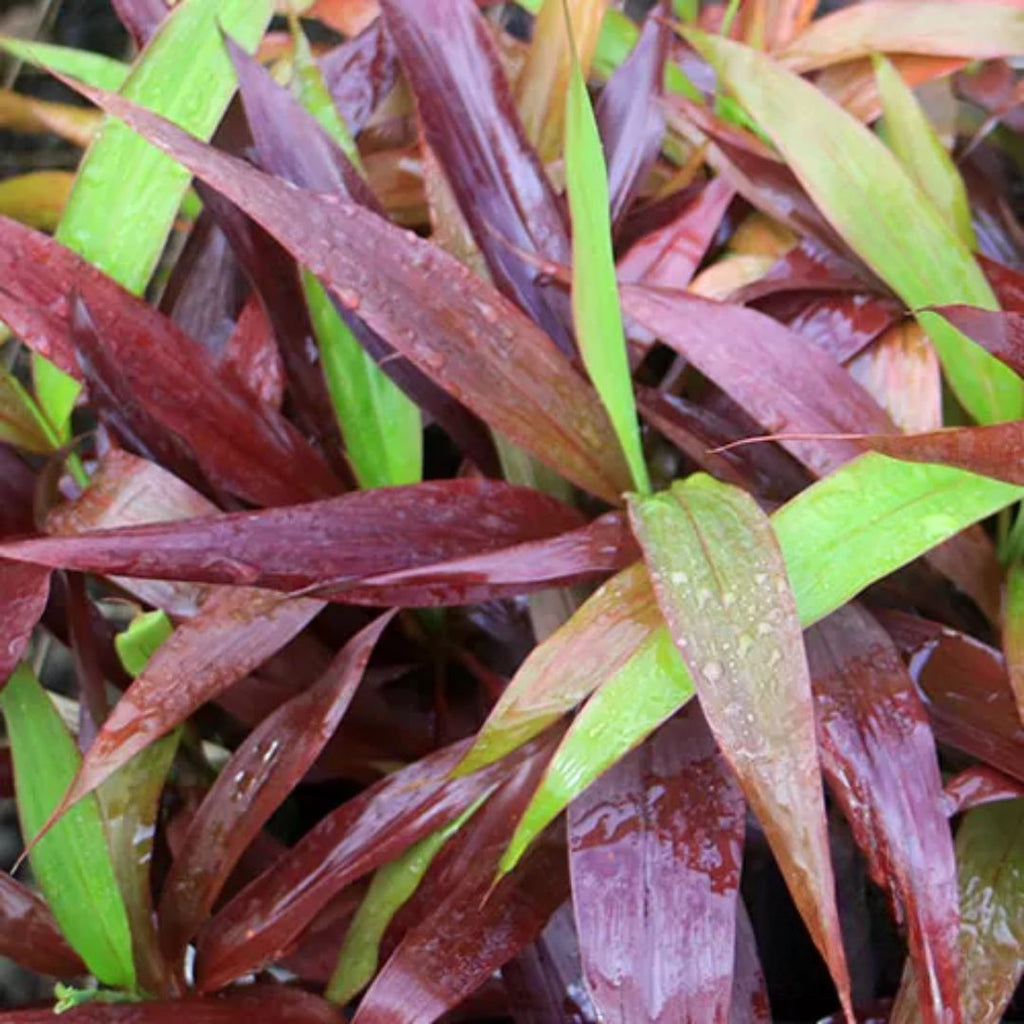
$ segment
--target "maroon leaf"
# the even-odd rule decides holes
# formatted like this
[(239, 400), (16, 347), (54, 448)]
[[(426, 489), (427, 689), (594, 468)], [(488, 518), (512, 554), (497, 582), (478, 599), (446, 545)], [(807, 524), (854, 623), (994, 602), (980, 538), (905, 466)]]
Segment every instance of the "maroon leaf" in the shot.
[(979, 254), (977, 259), (996, 294), (1001, 307), (1008, 312), (1024, 314), (1024, 276), (1017, 270)]
[(446, 748), (391, 775), (325, 817), (269, 871), (255, 880), (208, 922), (199, 936), (196, 969), (197, 986), (202, 992), (218, 988), (279, 956), (331, 898), (353, 881), (392, 859), (409, 846), (453, 819), (509, 771), (505, 762), (471, 776), (449, 781), (448, 776), (469, 747), (465, 742)]
[[(867, 392), (827, 355), (772, 319), (749, 309), (711, 301), (683, 292), (626, 285), (621, 288), (624, 311), (654, 333), (728, 393), (771, 433), (823, 434), (828, 433), (893, 433), (892, 423)], [(781, 440), (781, 444), (817, 475), (824, 475), (860, 453), (864, 446), (857, 441)]]
[(745, 803), (695, 703), (690, 709), (665, 724), (642, 745), (608, 771), (569, 806), (569, 821), (573, 898), (586, 979), (602, 1020), (619, 1021), (663, 1020), (700, 1022), (726, 1020), (733, 983), (733, 949), (745, 820)]
[(1024, 419), (990, 426), (951, 428), (916, 434), (875, 435), (865, 440), (872, 449), (902, 460), (949, 464), (983, 475), (1017, 484), (1024, 484)]
[(113, 8), (138, 47), (143, 47), (160, 26), (169, 11), (164, 0), (113, 0)]
[(685, 288), (690, 282), (713, 239), (735, 193), (733, 187), (722, 177), (710, 182), (670, 223), (638, 239), (618, 262), (618, 277), (625, 283), (679, 289)]
[[(255, 1021), (267, 1024), (338, 1024), (339, 1018), (335, 1007), (318, 997), (299, 989), (276, 985), (261, 984), (246, 986), (213, 996), (203, 997), (189, 996), (181, 1000), (115, 1004), (95, 1002), (66, 1011), (61, 1018), (74, 1024), (183, 1024), (238, 1024)], [(51, 1008), (0, 1012), (0, 1024), (53, 1024), (54, 1013)]]
[(423, 883), (424, 899), (431, 894), (430, 913), (406, 934), (363, 999), (354, 1021), (368, 1024), (385, 1020), (434, 1020), (457, 1005), (536, 938), (569, 893), (564, 842), (552, 829), (515, 871), (494, 886), (498, 862), (508, 838), (509, 824), (522, 812), (540, 776), (551, 748), (545, 746), (528, 758), (442, 852)]
[(33, 630), (43, 613), (49, 591), (50, 571), (44, 567), (9, 561), (0, 557), (0, 690), (5, 684), (24, 654)]
[(513, 249), (568, 264), (570, 249), (564, 215), (535, 152), (527, 141), (488, 26), (470, 0), (437, 0), (427, 6), (415, 0), (382, 0), (384, 18), (413, 91), (427, 141), (441, 163), (468, 224), (499, 288), (545, 329), (566, 354), (573, 351), (565, 296), (556, 290), (545, 290), (538, 281), (539, 271)]
[[(558, 579), (567, 569), (570, 576), (620, 563), (628, 548), (620, 517), (610, 517), (581, 532), (582, 517), (575, 509), (538, 491), (485, 479), (459, 479), (349, 493), (338, 498), (291, 507), (204, 517), (179, 523), (162, 523), (60, 537), (0, 543), (0, 556), (106, 574), (266, 587), (287, 591), (330, 584), (329, 590), (375, 577), (371, 584), (381, 588), (418, 583), (413, 568), (428, 567), (421, 586), (450, 578), (455, 583), (485, 582), (482, 573), (502, 574), (505, 581)], [(506, 554), (508, 547), (550, 538), (564, 551), (550, 567), (543, 560), (549, 549), (542, 546), (528, 563), (521, 564)], [(453, 565), (447, 572), (435, 565), (491, 552), (494, 560)], [(576, 530), (563, 541), (558, 536)]]
[(737, 900), (736, 939), (735, 962), (729, 1024), (771, 1024), (772, 1018), (767, 986), (758, 954), (754, 932), (745, 906), (741, 900)]
[(634, 49), (612, 75), (602, 91), (595, 110), (605, 155), (613, 226), (619, 225), (632, 202), (643, 185), (658, 156), (665, 130), (665, 117), (662, 104), (664, 68), (672, 36), (671, 24), (662, 16), (667, 12), (663, 3), (649, 14)]
[(258, 297), (253, 294), (241, 311), (233, 330), (225, 344), (222, 362), (233, 370), (240, 381), (265, 404), (278, 409), (282, 405), (284, 386), (284, 373), (272, 325)]
[(925, 697), (934, 733), (939, 742), (958, 748), (1024, 783), (1024, 730), (1018, 717), (1004, 659), (999, 652), (960, 632), (919, 617), (892, 611), (881, 611), (878, 617), (907, 661), (911, 675)]
[(937, 307), (937, 311), (969, 337), (1020, 374), (1024, 374), (1024, 312), (994, 312), (969, 306), (953, 306)]
[(115, 366), (123, 386), (150, 417), (184, 442), (213, 484), (259, 504), (279, 504), (337, 493), (338, 485), (320, 459), (287, 421), (259, 402), (233, 378), (220, 373), (204, 350), (166, 319), (58, 243), (13, 221), (0, 218), (0, 315), (25, 343), (75, 376), (81, 376), (67, 340), (73, 310), (67, 296), (74, 288), (89, 308), (103, 352)]
[(0, 872), (0, 955), (35, 973), (64, 977), (84, 976), (86, 969), (74, 951), (68, 946), (44, 901), (5, 872)]
[(984, 765), (977, 765), (960, 772), (946, 783), (944, 792), (946, 797), (945, 810), (950, 817), (986, 803), (1024, 797), (1024, 784)]
[(34, 528), (33, 508), (36, 484), (35, 475), (12, 448), (0, 442), (0, 537), (14, 534), (31, 532)]
[(897, 922), (906, 922), (911, 955), (918, 968), (919, 996), (925, 1022), (950, 1022), (960, 1019), (957, 939), (959, 923), (956, 865), (934, 743), (923, 705), (891, 639), (866, 611), (850, 604), (808, 630), (805, 636), (814, 691), (817, 726), (824, 772), (864, 854), (873, 880), (887, 892)]
[(320, 681), (282, 706), (252, 731), (221, 772), (190, 823), (181, 854), (176, 857), (162, 891), (159, 908), (161, 944), (169, 962), (178, 963), (213, 906), (220, 889), (247, 846), (317, 758), (350, 703), (377, 640), (392, 616), (384, 615), (360, 632), (342, 649)]
[(391, 91), (398, 78), (399, 70), (396, 52), (389, 33), (384, 30), (383, 21), (378, 18), (358, 36), (335, 47), (321, 58), (319, 66), (337, 111), (354, 137), (361, 131), (378, 105)]
[(506, 436), (584, 488), (613, 501), (627, 488), (628, 475), (615, 435), (597, 397), (540, 329), (482, 280), (438, 248), (391, 225), (361, 208), (288, 186), (194, 139), (164, 120), (117, 96), (76, 83), (75, 88), (169, 153), (252, 216), (309, 269), (322, 278), (343, 303), (433, 379)]

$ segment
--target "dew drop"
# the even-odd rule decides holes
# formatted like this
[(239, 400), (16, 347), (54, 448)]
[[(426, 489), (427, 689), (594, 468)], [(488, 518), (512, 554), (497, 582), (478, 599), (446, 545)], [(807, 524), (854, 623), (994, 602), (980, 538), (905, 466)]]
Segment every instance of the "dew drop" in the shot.
[(702, 668), (702, 672), (708, 682), (714, 683), (719, 681), (723, 675), (722, 665), (716, 661), (711, 661), (704, 664)]

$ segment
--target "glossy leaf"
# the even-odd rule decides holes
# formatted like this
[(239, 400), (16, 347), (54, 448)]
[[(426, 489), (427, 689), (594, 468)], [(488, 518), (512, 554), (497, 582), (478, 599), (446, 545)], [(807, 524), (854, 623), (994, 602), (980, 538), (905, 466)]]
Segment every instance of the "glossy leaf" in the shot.
[(1013, 54), (1024, 48), (1024, 29), (1018, 12), (1012, 4), (988, 3), (971, 3), (969, 11), (961, 3), (924, 1), (908, 8), (897, 0), (870, 0), (815, 20), (777, 56), (795, 70), (806, 71), (878, 52), (913, 53), (970, 57), (978, 59)]
[[(892, 432), (890, 421), (869, 395), (825, 353), (769, 317), (749, 309), (705, 299), (682, 292), (623, 285), (622, 298), (625, 314), (648, 328), (733, 397), (770, 432), (806, 434)], [(824, 475), (863, 451), (860, 441), (780, 440), (783, 446), (818, 475)], [(729, 346), (720, 344), (723, 334), (731, 338)]]
[[(0, 291), (0, 315), (27, 345), (77, 377), (80, 358), (87, 368), (85, 375), (115, 416), (124, 403), (124, 429), (135, 436), (144, 426), (146, 439), (163, 439), (202, 467), (214, 484), (261, 504), (285, 504), (301, 496), (310, 499), (337, 492), (338, 486), (321, 460), (291, 424), (260, 402), (229, 373), (217, 368), (206, 351), (164, 317), (56, 242), (11, 221), (0, 221), (2, 287)], [(79, 309), (77, 339), (82, 351), (76, 356), (67, 339)], [(187, 408), (181, 401), (182, 394), (190, 396)], [(73, 288), (79, 301), (67, 300)]]
[[(95, 975), (106, 984), (132, 989), (135, 985), (131, 938), (125, 908), (116, 882), (96, 797), (89, 797), (68, 813), (34, 846), (30, 855), (31, 866), (63, 933)], [(33, 838), (47, 821), (79, 767), (79, 752), (54, 706), (27, 666), (17, 669), (0, 696), (0, 703), (14, 758), (18, 812), (24, 836)]]
[[(140, 130), (253, 217), (308, 268), (324, 280), (344, 306), (358, 310), (361, 319), (492, 426), (573, 481), (614, 502), (625, 488), (625, 468), (616, 452), (611, 427), (588, 386), (574, 372), (543, 332), (465, 267), (430, 244), (402, 232), (365, 210), (289, 187), (203, 145), (162, 120), (114, 96), (82, 88), (85, 93)], [(405, 275), (410, 265), (421, 272), (411, 279)]]
[(849, 820), (874, 881), (887, 892), (897, 922), (906, 922), (912, 959), (918, 967), (919, 999), (924, 1021), (959, 1021), (960, 992), (957, 935), (959, 923), (955, 859), (934, 743), (922, 703), (896, 649), (883, 629), (861, 608), (849, 604), (812, 628), (806, 636), (823, 770), (834, 797)]
[(631, 520), (643, 548), (655, 594), (674, 641), (695, 682), (708, 723), (745, 796), (762, 825), (795, 902), (829, 968), (845, 1009), (850, 1012), (849, 978), (839, 930), (819, 768), (809, 673), (803, 649), (796, 603), (788, 583), (783, 556), (768, 519), (745, 493), (699, 474), (666, 494), (630, 501)]
[[(952, 303), (965, 303), (996, 309), (995, 297), (969, 251), (884, 146), (865, 127), (831, 103), (810, 84), (746, 47), (685, 29), (688, 40), (710, 61), (722, 80), (776, 144), (805, 189), (846, 242), (911, 308)], [(1024, 416), (1024, 382), (931, 313), (922, 313), (919, 320), (935, 343), (951, 386), (966, 409), (982, 422), (1010, 420)], [(884, 189), (885, 205), (874, 204), (880, 215), (870, 218), (861, 216), (879, 189)], [(844, 159), (836, 162), (828, 154), (842, 151)], [(801, 119), (793, 119), (792, 110), (801, 110)]]
[(331, 50), (320, 59), (319, 64), (334, 105), (348, 132), (354, 136), (361, 131), (383, 99), (391, 92), (400, 73), (397, 57), (390, 33), (384, 29), (383, 19), (378, 18), (366, 30)]
[[(415, 96), (425, 138), (442, 165), (471, 230), (498, 287), (532, 317), (565, 352), (572, 352), (566, 305), (556, 290), (544, 289), (538, 280), (539, 271), (509, 246), (565, 264), (569, 263), (569, 240), (563, 214), (541, 164), (527, 140), (488, 27), (471, 0), (438, 0), (427, 7), (416, 0), (385, 0), (381, 5), (386, 23)], [(560, 0), (549, 3), (560, 18)]]
[(188, 943), (207, 918), (222, 887), (244, 851), (280, 804), (308, 771), (335, 730), (354, 695), (375, 643), (393, 616), (383, 615), (359, 633), (343, 648), (318, 682), (277, 709), (253, 730), (224, 767), (191, 820), (180, 854), (176, 857), (162, 889), (159, 911), (162, 948), (171, 962), (180, 962)]
[(1020, 798), (1024, 798), (1024, 784), (985, 765), (976, 765), (960, 772), (947, 781), (944, 787), (947, 814), (951, 817), (987, 803)]
[(70, 977), (86, 973), (86, 968), (64, 939), (49, 909), (41, 898), (4, 872), (0, 876), (0, 955), (35, 973), (65, 977)]
[(1019, 374), (1024, 375), (1024, 315), (1021, 311), (1001, 313), (964, 305), (938, 307), (937, 312)]
[(273, 959), (296, 938), (326, 903), (348, 884), (393, 859), (404, 850), (455, 818), (506, 774), (509, 766), (501, 765), (465, 779), (448, 781), (449, 773), (467, 749), (464, 743), (441, 750), (387, 777), (325, 817), (271, 868), (250, 884), (205, 924), (198, 941), (197, 985), (203, 991), (215, 989)]
[(745, 813), (744, 801), (695, 704), (680, 716), (668, 721), (636, 750), (600, 777), (569, 808), (570, 861), (575, 911), (586, 980), (602, 1019), (620, 1021), (669, 1019), (695, 1022), (725, 1019), (732, 989), (734, 924), (736, 920)]
[(45, 608), (50, 586), (50, 572), (43, 567), (17, 563), (0, 558), (0, 694), (7, 680), (15, 670), (24, 654), (32, 633)]
[(785, 553), (787, 571), (797, 594), (803, 624), (810, 625), (846, 602), (867, 585), (1022, 496), (1024, 488), (946, 466), (906, 463), (870, 452), (797, 496), (773, 516), (773, 526)]
[[(189, 181), (188, 173), (122, 125), (108, 120), (83, 159), (56, 238), (112, 277), (136, 295), (144, 290), (156, 266)], [(271, 0), (186, 0), (167, 18), (123, 83), (122, 92), (134, 102), (150, 107), (198, 134), (209, 138), (224, 112), (234, 88), (233, 76), (220, 44), (219, 28), (232, 33), (246, 46), (255, 47), (271, 16)], [(38, 398), (52, 421), (62, 429), (78, 390), (65, 376), (37, 360), (35, 367)]]
[[(607, 410), (630, 469), (634, 489), (644, 492), (651, 490), (642, 449), (616, 281), (609, 212), (608, 178), (597, 125), (575, 48), (572, 26), (567, 23), (571, 56), (565, 114), (565, 155), (567, 191), (572, 223), (572, 309), (578, 343), (587, 371)], [(557, 7), (566, 0), (549, 0), (548, 7)]]
[(916, 182), (966, 246), (973, 250), (976, 245), (967, 193), (962, 179), (952, 159), (943, 146), (920, 104), (895, 67), (883, 57), (875, 57), (875, 73), (884, 111), (884, 122), (881, 129), (882, 137), (907, 172)]

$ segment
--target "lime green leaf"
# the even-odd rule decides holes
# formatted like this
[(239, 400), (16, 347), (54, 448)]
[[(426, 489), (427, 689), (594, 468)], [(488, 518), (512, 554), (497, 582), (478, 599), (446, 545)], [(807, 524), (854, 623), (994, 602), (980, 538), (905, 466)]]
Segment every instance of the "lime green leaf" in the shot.
[(976, 245), (969, 204), (964, 183), (951, 157), (942, 144), (914, 94), (890, 61), (876, 54), (874, 59), (875, 74), (884, 114), (879, 130), (883, 139), (909, 174), (930, 198), (939, 212), (965, 245), (973, 251)]
[(303, 285), (328, 389), (345, 444), (347, 455), (357, 480), (362, 488), (385, 487), (419, 482), (422, 477), (422, 423), (419, 409), (383, 372), (355, 337), (337, 311), (330, 297), (314, 275), (303, 271)]
[[(190, 181), (190, 173), (119, 122), (108, 118), (80, 165), (76, 181), (55, 237), (136, 294), (143, 293), (157, 264)], [(273, 0), (185, 0), (171, 12), (139, 58), (122, 87), (123, 95), (157, 112), (196, 135), (209, 138), (223, 114), (235, 88), (235, 76), (221, 39), (221, 29), (252, 50), (271, 19)], [(78, 384), (47, 361), (38, 358), (34, 363), (37, 398), (52, 423), (63, 431), (78, 392)]]
[[(944, 303), (962, 303), (996, 310), (996, 298), (968, 249), (876, 135), (809, 83), (753, 49), (690, 29), (679, 30), (715, 68), (721, 83), (730, 89), (761, 129), (769, 136), (818, 207), (855, 252), (913, 309)], [(1024, 415), (1024, 382), (1009, 369), (934, 313), (921, 313), (918, 319), (936, 346), (950, 384), (963, 406), (983, 424), (1016, 419)]]
[[(128, 919), (114, 874), (97, 800), (92, 794), (67, 812), (35, 846), (29, 856), (33, 871), (66, 938), (102, 983), (131, 990), (136, 984)], [(56, 708), (28, 668), (23, 665), (16, 670), (0, 696), (14, 762), (17, 804), (23, 835), (34, 837), (51, 816), (80, 768), (81, 757)]]
[(130, 72), (129, 66), (104, 55), (89, 51), (24, 40), (0, 35), (0, 49), (17, 59), (36, 67), (55, 71), (71, 76), (96, 87), (111, 91), (117, 91), (122, 87)]
[(607, 171), (596, 121), (575, 50), (570, 27), (570, 47), (573, 53), (566, 104), (566, 182), (573, 229), (572, 305), (577, 338), (587, 371), (607, 410), (627, 460), (636, 489), (648, 493), (650, 485), (642, 449), (622, 321), (611, 238)]
[(1016, 701), (1019, 715), (1024, 721), (1024, 561), (1014, 561), (1009, 568), (1007, 574), (1005, 603), (1004, 646), (1009, 677)]
[(1024, 488), (938, 464), (904, 462), (869, 452), (796, 496), (771, 518), (780, 542), (804, 627), (818, 621), (855, 596), (862, 589), (978, 521), (1024, 497)]
[(133, 678), (142, 672), (157, 649), (173, 633), (173, 626), (165, 613), (158, 610), (139, 614), (131, 622), (127, 629), (115, 636), (115, 647), (119, 658), (124, 668)]
[(325, 998), (340, 1005), (346, 1004), (370, 982), (377, 971), (380, 942), (389, 923), (400, 908), (412, 897), (436, 856), (451, 837), (457, 833), (487, 799), (486, 793), (454, 820), (408, 848), (397, 858), (377, 871), (348, 929), (336, 968), (325, 991)]
[(54, 440), (31, 397), (13, 375), (0, 365), (0, 440), (31, 453), (39, 454), (48, 453), (56, 447)]

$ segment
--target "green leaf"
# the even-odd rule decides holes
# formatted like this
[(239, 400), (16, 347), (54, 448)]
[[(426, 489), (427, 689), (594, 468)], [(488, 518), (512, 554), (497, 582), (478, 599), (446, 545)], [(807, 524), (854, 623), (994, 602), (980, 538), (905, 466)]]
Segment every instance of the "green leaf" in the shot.
[[(712, 64), (722, 84), (729, 88), (758, 125), (770, 137), (817, 206), (855, 252), (913, 309), (959, 302), (992, 310), (998, 308), (994, 295), (971, 253), (885, 146), (872, 132), (809, 83), (755, 50), (684, 27), (680, 32)], [(1014, 420), (1024, 415), (1024, 382), (1009, 369), (934, 313), (922, 313), (917, 317), (936, 347), (951, 387), (964, 407), (981, 423)]]
[[(91, 795), (69, 810), (31, 850), (30, 860), (34, 874), (66, 938), (101, 982), (115, 987), (134, 989), (136, 981), (128, 919), (113, 869), (97, 799)], [(37, 835), (59, 803), (80, 768), (81, 757), (56, 708), (28, 668), (24, 664), (15, 671), (0, 696), (14, 763), (17, 804), (22, 831), (27, 838)]]
[(31, 397), (12, 374), (0, 365), (0, 441), (4, 442), (35, 454), (49, 453), (58, 446), (52, 433)]
[(155, 610), (137, 615), (125, 630), (117, 634), (114, 639), (116, 651), (125, 670), (134, 678), (142, 672), (157, 649), (173, 633), (173, 626), (164, 611)]
[(867, 453), (793, 498), (771, 518), (780, 542), (804, 627), (819, 621), (873, 582), (904, 565), (969, 526), (1024, 497), (1024, 488), (952, 467), (925, 463), (907, 463), (876, 453)]
[(397, 858), (377, 871), (348, 929), (336, 968), (325, 991), (325, 998), (340, 1005), (346, 1004), (368, 985), (377, 971), (381, 939), (395, 914), (413, 896), (434, 859), (449, 839), (457, 833), (487, 799), (487, 793), (477, 800), (458, 817), (408, 848)]
[[(136, 294), (143, 293), (157, 264), (190, 181), (190, 173), (119, 122), (108, 118), (80, 164), (76, 181), (55, 237)], [(208, 139), (219, 122), (235, 89), (235, 76), (220, 36), (221, 29), (252, 50), (270, 21), (273, 0), (185, 0), (175, 8), (146, 47), (123, 84), (122, 94), (170, 119), (193, 134)], [(37, 398), (52, 423), (63, 432), (79, 389), (73, 379), (39, 357), (34, 362)]]
[(1003, 641), (1009, 678), (1016, 702), (1019, 716), (1024, 720), (1024, 560), (1015, 560), (1008, 568), (1006, 581)]
[(914, 94), (889, 60), (879, 55), (874, 55), (875, 76), (882, 104), (884, 117), (878, 128), (880, 135), (909, 174), (929, 197), (938, 211), (966, 246), (973, 251), (976, 243), (966, 188), (953, 160), (942, 144)]
[(104, 55), (89, 51), (19, 39), (0, 35), (0, 48), (15, 58), (38, 68), (55, 71), (71, 76), (96, 87), (111, 91), (117, 91), (122, 87), (130, 72), (129, 66)]
[(304, 270), (302, 281), (326, 381), (351, 466), (360, 486), (364, 488), (385, 487), (419, 482), (422, 478), (422, 422), (419, 409), (384, 373), (355, 337), (339, 314), (330, 297), (314, 275)]
[(635, 488), (649, 493), (650, 485), (642, 448), (622, 320), (611, 239), (610, 208), (606, 165), (597, 125), (576, 52), (567, 6), (565, 10), (572, 56), (566, 104), (566, 135), (565, 144), (566, 184), (573, 229), (572, 306), (577, 339), (587, 371), (606, 408), (630, 468)]

